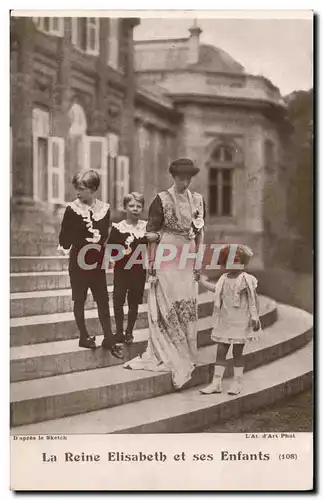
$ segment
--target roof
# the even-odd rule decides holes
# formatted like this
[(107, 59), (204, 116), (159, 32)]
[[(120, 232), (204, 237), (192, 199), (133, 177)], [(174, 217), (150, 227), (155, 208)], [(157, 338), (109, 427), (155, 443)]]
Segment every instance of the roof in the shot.
[(136, 71), (163, 70), (195, 69), (215, 72), (240, 74), (245, 72), (242, 65), (236, 61), (222, 49), (206, 44), (199, 44), (199, 59), (197, 63), (193, 64), (189, 64), (188, 59), (190, 38), (182, 39), (160, 39), (135, 42), (135, 55)]
[(199, 58), (198, 62), (194, 65), (190, 65), (190, 67), (197, 67), (204, 70), (211, 70), (216, 72), (227, 73), (244, 73), (244, 68), (241, 64), (236, 61), (227, 53), (223, 50), (219, 48), (210, 45), (204, 44), (200, 44)]

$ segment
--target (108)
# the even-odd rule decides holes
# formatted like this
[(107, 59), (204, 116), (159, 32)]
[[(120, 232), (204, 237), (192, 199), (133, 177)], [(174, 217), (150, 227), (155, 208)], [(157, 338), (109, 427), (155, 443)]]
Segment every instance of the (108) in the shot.
[(297, 460), (297, 454), (292, 454), (294, 453), (288, 454), (288, 453), (286, 454), (279, 454), (279, 459), (282, 460), (288, 459), (291, 460)]

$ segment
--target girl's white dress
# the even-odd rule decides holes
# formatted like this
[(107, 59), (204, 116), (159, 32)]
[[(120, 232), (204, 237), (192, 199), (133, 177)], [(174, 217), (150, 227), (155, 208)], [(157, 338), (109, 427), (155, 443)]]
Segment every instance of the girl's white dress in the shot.
[(238, 277), (231, 278), (226, 274), (222, 275), (216, 285), (214, 296), (213, 328), (211, 336), (213, 341), (234, 344), (243, 344), (248, 340), (258, 340), (261, 330), (254, 332), (252, 326), (252, 320), (259, 320), (258, 303), (256, 291), (257, 285), (257, 279), (253, 276), (243, 271)]

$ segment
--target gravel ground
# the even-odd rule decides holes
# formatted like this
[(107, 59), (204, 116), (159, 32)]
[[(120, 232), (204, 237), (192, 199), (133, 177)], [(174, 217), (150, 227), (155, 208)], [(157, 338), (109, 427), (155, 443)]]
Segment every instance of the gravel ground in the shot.
[(210, 432), (214, 433), (219, 432), (235, 432), (240, 433), (249, 432), (312, 432), (313, 426), (312, 391), (310, 390), (289, 398), (272, 406), (250, 412), (243, 415), (239, 418), (234, 418), (225, 422), (215, 424), (201, 432)]

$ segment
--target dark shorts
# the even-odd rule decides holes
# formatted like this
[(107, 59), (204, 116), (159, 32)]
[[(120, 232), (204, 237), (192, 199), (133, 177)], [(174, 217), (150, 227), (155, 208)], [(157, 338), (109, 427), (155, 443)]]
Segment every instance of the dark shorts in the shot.
[(107, 288), (106, 275), (105, 270), (101, 270), (89, 271), (71, 270), (69, 272), (72, 291), (72, 301), (85, 301), (87, 297), (88, 290), (90, 289), (92, 293), (94, 301), (98, 302), (99, 300), (108, 299), (108, 293)]
[(114, 273), (114, 279), (113, 300), (119, 305), (124, 305), (127, 296), (128, 305), (133, 304), (141, 304), (143, 300), (146, 278), (146, 271), (142, 269), (140, 270), (127, 270), (115, 268)]

